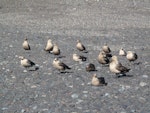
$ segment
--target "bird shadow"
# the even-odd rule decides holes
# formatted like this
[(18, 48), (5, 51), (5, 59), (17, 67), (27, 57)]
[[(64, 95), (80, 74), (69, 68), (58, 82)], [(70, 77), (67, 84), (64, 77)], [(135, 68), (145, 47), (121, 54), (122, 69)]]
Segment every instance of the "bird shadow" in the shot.
[(60, 72), (57, 74), (63, 74), (72, 73), (74, 72), (66, 71), (62, 71), (64, 72)]
[(39, 70), (39, 67), (34, 68), (36, 69), (31, 69), (28, 71), (35, 71)]
[(120, 78), (129, 77), (133, 77), (133, 75), (129, 75), (123, 74), (122, 75), (118, 75), (114, 78)]
[(91, 70), (89, 71), (85, 70), (88, 72), (97, 72), (99, 70)]

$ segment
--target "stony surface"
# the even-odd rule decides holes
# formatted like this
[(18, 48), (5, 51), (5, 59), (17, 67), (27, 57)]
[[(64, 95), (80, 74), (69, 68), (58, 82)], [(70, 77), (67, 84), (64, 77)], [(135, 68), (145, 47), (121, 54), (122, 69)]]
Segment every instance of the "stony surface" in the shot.
[[(150, 81), (150, 61), (150, 0), (69, 0), (0, 0), (0, 61), (0, 113), (150, 113), (150, 99), (149, 97), (150, 93), (149, 85)], [(101, 48), (104, 43), (108, 43), (112, 50), (112, 54), (118, 54), (118, 50), (122, 47), (126, 50), (132, 50), (136, 51), (139, 57), (137, 61), (141, 63), (138, 65), (132, 65), (127, 61), (125, 57), (118, 57), (122, 64), (131, 68), (131, 71), (127, 74), (131, 76), (115, 78), (113, 74), (109, 71), (108, 67), (102, 67), (96, 60), (98, 54)], [(61, 74), (52, 67), (52, 60), (56, 57), (43, 51), (47, 40), (49, 37), (58, 44), (63, 54), (67, 57), (60, 59), (72, 68), (69, 73)], [(40, 68), (36, 71), (28, 71), (20, 65), (20, 61), (18, 57), (21, 55), (35, 62)], [(103, 87), (95, 87), (90, 85), (92, 74), (97, 73), (98, 76), (104, 77), (108, 85)], [(75, 50), (76, 39), (80, 39), (86, 46), (89, 52), (90, 53), (81, 53)], [(73, 62), (71, 54), (75, 52), (88, 57), (88, 61), (81, 63)], [(31, 47), (31, 51), (26, 51), (22, 49), (22, 44), (24, 37), (28, 38)], [(85, 72), (85, 66), (89, 63), (94, 63), (98, 71), (97, 72)]]

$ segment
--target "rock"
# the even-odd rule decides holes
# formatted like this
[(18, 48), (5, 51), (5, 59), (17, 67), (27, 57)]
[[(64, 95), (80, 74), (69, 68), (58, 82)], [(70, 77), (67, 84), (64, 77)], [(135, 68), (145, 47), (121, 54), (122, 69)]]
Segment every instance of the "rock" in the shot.
[(139, 86), (140, 85), (142, 87), (146, 86), (148, 84), (145, 82), (140, 82)]

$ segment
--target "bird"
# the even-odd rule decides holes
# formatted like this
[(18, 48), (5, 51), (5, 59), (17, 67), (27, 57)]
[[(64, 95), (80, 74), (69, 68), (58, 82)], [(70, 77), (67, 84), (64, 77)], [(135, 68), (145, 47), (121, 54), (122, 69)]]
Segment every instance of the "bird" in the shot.
[(131, 51), (127, 51), (127, 53), (126, 58), (131, 62), (137, 60), (138, 56), (135, 52)]
[(56, 55), (60, 55), (60, 50), (57, 44), (55, 43), (54, 42), (53, 48), (51, 52), (52, 54)]
[(107, 84), (105, 81), (104, 77), (97, 77), (96, 73), (95, 75), (94, 73), (92, 77), (91, 84), (94, 86), (106, 86)]
[(119, 78), (118, 74), (119, 75), (123, 74), (121, 75), (127, 75), (125, 73), (129, 72), (130, 69), (122, 65), (118, 60), (117, 56), (113, 55), (115, 56), (112, 56), (109, 66), (110, 71), (113, 73), (115, 73)]
[(96, 71), (95, 65), (91, 63), (89, 63), (86, 67), (86, 71), (90, 72), (91, 71)]
[(26, 57), (20, 56), (18, 57), (22, 60), (20, 62), (22, 66), (26, 68), (27, 70), (27, 68), (35, 66), (35, 70), (39, 69), (38, 68), (33, 61), (30, 60), (25, 58)]
[(71, 70), (69, 69), (72, 69), (64, 63), (62, 62), (57, 58), (56, 57), (53, 61), (53, 67), (59, 70), (59, 71), (63, 71), (67, 69)]
[(53, 44), (51, 39), (48, 39), (47, 42), (47, 44), (44, 50), (49, 52), (53, 50)]
[(77, 40), (76, 48), (80, 51), (82, 51), (86, 53), (88, 52), (85, 47), (81, 42), (80, 40)]
[(98, 56), (97, 59), (99, 63), (105, 65), (109, 64), (109, 62), (110, 62), (108, 57), (107, 57), (105, 52), (103, 51), (101, 51)]
[(79, 54), (74, 53), (72, 59), (73, 57), (73, 60), (78, 62), (85, 61), (86, 61), (87, 58), (83, 56), (77, 55)]
[(108, 54), (108, 53), (112, 52), (111, 51), (108, 45), (107, 46), (106, 42), (102, 48), (103, 51)]
[(24, 50), (30, 50), (31, 49), (29, 43), (28, 44), (28, 40), (29, 39), (25, 38), (23, 43), (22, 44), (22, 48), (23, 46)]
[(124, 49), (122, 47), (119, 51), (119, 55), (122, 56), (126, 56), (126, 53)]

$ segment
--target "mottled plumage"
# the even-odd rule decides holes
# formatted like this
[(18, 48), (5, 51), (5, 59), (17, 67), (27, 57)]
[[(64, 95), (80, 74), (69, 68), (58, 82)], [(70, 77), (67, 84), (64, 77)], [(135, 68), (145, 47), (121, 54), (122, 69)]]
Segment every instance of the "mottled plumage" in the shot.
[(123, 75), (128, 72), (129, 72), (130, 69), (127, 68), (121, 64), (118, 60), (117, 56), (113, 56), (109, 65), (109, 68), (111, 72), (117, 74), (118, 75), (119, 74), (123, 74)]
[(59, 69), (57, 70), (61, 71), (68, 69), (72, 69), (71, 68), (67, 66), (67, 65), (56, 58), (53, 60), (53, 64), (54, 68)]
[(99, 63), (104, 65), (105, 64), (109, 64), (109, 59), (106, 55), (106, 53), (102, 51), (103, 52), (100, 52), (97, 59)]

